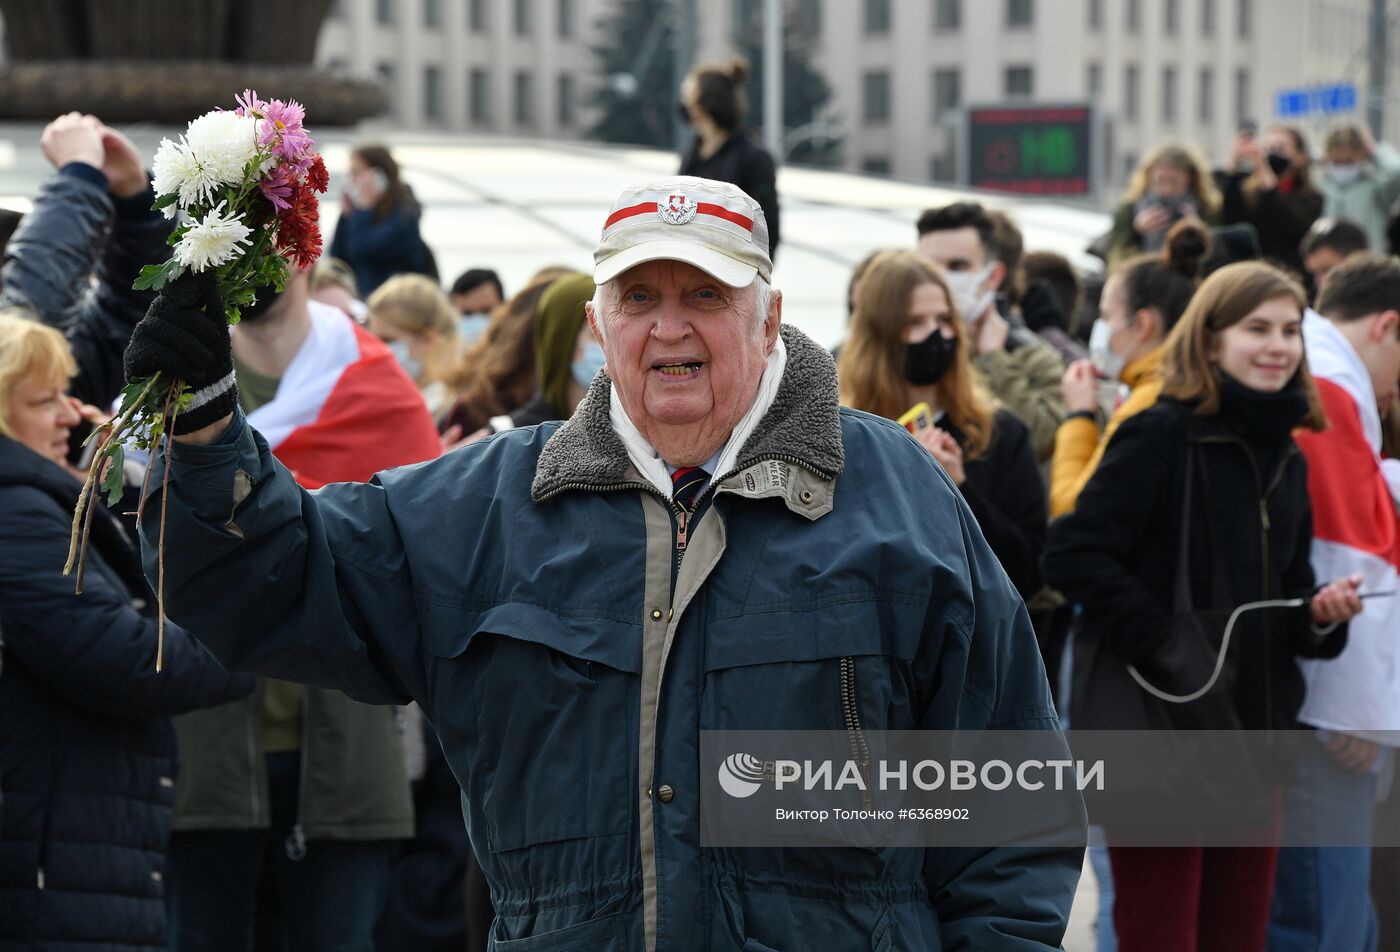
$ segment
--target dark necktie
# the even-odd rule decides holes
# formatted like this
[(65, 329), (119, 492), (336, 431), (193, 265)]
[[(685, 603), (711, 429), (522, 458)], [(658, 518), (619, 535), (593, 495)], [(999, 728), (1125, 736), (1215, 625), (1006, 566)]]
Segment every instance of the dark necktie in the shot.
[(683, 467), (676, 470), (672, 475), (673, 483), (673, 500), (689, 512), (693, 512), (696, 503), (709, 478), (709, 473), (701, 467)]

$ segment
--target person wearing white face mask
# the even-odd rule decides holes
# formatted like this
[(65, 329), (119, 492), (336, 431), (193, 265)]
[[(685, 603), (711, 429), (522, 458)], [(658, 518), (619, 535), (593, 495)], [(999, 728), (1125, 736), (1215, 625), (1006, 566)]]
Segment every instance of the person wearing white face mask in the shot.
[(1330, 218), (1344, 218), (1354, 221), (1366, 231), (1372, 249), (1382, 250), (1388, 247), (1386, 228), (1390, 208), (1400, 196), (1400, 153), (1386, 143), (1377, 143), (1364, 125), (1349, 123), (1334, 128), (1325, 139), (1326, 164), (1321, 173), (1314, 172), (1314, 185), (1324, 196), (1323, 216)]
[(392, 277), (378, 288), (368, 299), (368, 330), (385, 342), (403, 370), (419, 387), (435, 420), (440, 420), (452, 402), (453, 395), (443, 382), (443, 374), (456, 358), (458, 318), (446, 296), (433, 281), (422, 275), (403, 274)]
[[(1112, 436), (1123, 421), (1155, 404), (1161, 389), (1160, 367), (1165, 339), (1186, 308), (1200, 282), (1202, 265), (1210, 249), (1209, 235), (1200, 224), (1180, 223), (1170, 231), (1163, 252), (1131, 259), (1108, 276), (1101, 298), (1100, 314), (1093, 327), (1090, 344), (1091, 357), (1069, 365), (1061, 384), (1067, 415), (1057, 432), (1050, 482), (1050, 513), (1052, 520), (1073, 510), (1078, 496), (1095, 471)], [(1106, 425), (1101, 428), (1100, 381), (1125, 384), (1130, 393), (1113, 412)]]
[(1064, 411), (1058, 388), (1064, 367), (1058, 356), (1026, 328), (1013, 326), (996, 308), (996, 295), (1006, 279), (1008, 270), (999, 259), (999, 246), (995, 221), (980, 204), (962, 202), (923, 212), (918, 221), (918, 251), (941, 267), (959, 313), (966, 317), (978, 369), (982, 372), (993, 395), (1028, 426), (1038, 460), (1047, 459), (1054, 448), (1055, 433)]

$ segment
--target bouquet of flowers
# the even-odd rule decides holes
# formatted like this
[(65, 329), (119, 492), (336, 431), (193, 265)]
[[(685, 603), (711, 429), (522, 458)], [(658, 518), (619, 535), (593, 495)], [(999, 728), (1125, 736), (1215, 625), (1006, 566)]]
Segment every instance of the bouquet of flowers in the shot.
[[(158, 210), (178, 222), (169, 240), (174, 252), (166, 262), (144, 266), (133, 288), (158, 290), (187, 272), (213, 271), (228, 322), (238, 323), (241, 308), (253, 304), (260, 289), (282, 290), (292, 262), (305, 269), (322, 253), (317, 195), (328, 189), (328, 172), (304, 126), (304, 107), (295, 101), (263, 100), (252, 90), (243, 91), (232, 110), (216, 109), (192, 121), (179, 141), (163, 140), (154, 156), (152, 185)], [(104, 493), (110, 507), (123, 496), (123, 465), (126, 445), (154, 451), (163, 435), (168, 443), (175, 418), (192, 398), (182, 381), (161, 379), (159, 374), (130, 381), (123, 391), (117, 417), (88, 437), (99, 441), (76, 508), (65, 575), (77, 568), (76, 589), (80, 593), (96, 493)], [(161, 575), (157, 590), (163, 632), (163, 522), (162, 512)], [(139, 522), (149, 487), (151, 469), (149, 463), (137, 510)]]

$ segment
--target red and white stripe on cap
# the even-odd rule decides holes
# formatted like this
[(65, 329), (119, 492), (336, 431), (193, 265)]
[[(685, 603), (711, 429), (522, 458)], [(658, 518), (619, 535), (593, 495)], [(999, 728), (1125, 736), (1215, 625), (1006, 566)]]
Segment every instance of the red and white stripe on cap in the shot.
[(656, 215), (669, 224), (683, 225), (698, 216), (709, 216), (731, 222), (752, 234), (754, 222), (751, 217), (714, 202), (696, 201), (682, 191), (668, 193), (664, 200), (645, 201), (614, 211), (604, 223), (604, 230), (614, 225), (643, 214)]

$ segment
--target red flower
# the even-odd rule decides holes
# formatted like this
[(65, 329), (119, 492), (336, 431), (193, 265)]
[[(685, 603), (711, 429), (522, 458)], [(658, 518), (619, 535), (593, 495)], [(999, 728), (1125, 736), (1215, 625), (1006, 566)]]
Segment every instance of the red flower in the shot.
[(289, 199), (289, 208), (278, 216), (274, 241), (275, 246), (301, 269), (309, 269), (322, 254), (322, 242), (319, 226), (319, 216), (318, 201), (312, 188), (307, 183), (295, 183)]
[(308, 170), (306, 177), (306, 183), (319, 194), (327, 192), (329, 185), (329, 176), (323, 160), (320, 155), (317, 155)]

